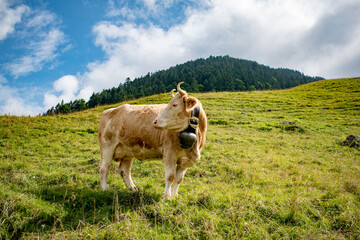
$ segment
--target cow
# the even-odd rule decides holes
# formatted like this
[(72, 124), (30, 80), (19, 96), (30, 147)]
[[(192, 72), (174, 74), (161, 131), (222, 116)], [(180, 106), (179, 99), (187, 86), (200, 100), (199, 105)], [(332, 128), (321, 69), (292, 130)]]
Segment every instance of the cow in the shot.
[(187, 96), (186, 91), (182, 90), (180, 86), (183, 82), (180, 82), (177, 86), (177, 91), (174, 95), (175, 89), (171, 91), (171, 101), (167, 104), (141, 105), (132, 105), (126, 104), (104, 111), (100, 118), (98, 136), (101, 153), (101, 158), (99, 169), (102, 190), (108, 189), (107, 179), (112, 161), (119, 162), (119, 172), (127, 188), (132, 192), (136, 192), (137, 188), (134, 184), (131, 177), (131, 169), (134, 158), (141, 160), (163, 160), (165, 172), (165, 189), (162, 197), (168, 199), (178, 196), (178, 189), (180, 184), (183, 180), (186, 170), (200, 160), (200, 153), (204, 146), (207, 128), (207, 118), (201, 103), (197, 98)]

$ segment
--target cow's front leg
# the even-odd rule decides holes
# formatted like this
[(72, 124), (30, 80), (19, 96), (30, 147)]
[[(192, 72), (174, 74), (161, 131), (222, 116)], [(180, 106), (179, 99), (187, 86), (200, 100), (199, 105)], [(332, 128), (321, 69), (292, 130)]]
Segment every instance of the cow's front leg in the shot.
[(179, 186), (183, 180), (185, 173), (187, 169), (187, 167), (184, 167), (178, 164), (176, 168), (176, 175), (174, 183), (172, 187), (172, 197), (174, 197), (178, 196), (178, 190)]
[(185, 157), (181, 157), (183, 158), (178, 159), (176, 169), (176, 177), (174, 183), (172, 187), (172, 196), (177, 196), (178, 194), (178, 190), (179, 186), (183, 180), (187, 169), (192, 166), (194, 165), (197, 160), (192, 160), (191, 158)]
[(173, 183), (175, 179), (176, 175), (176, 168), (175, 170), (176, 162), (176, 157), (174, 156), (168, 155), (166, 158), (164, 155), (164, 159), (165, 177), (165, 188), (163, 196), (164, 198), (169, 199), (172, 197), (171, 194), (171, 186)]
[(119, 171), (122, 178), (126, 186), (130, 191), (135, 192), (137, 191), (137, 188), (133, 182), (131, 178), (131, 168), (133, 160), (133, 158), (122, 158), (119, 165)]

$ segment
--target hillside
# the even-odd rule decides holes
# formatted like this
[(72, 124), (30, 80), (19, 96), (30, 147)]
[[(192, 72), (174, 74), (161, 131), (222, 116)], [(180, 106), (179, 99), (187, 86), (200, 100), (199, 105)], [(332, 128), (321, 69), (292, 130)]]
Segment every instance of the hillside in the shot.
[[(105, 192), (100, 190), (98, 171), (100, 155), (97, 139), (97, 127), (101, 111), (120, 104), (103, 106), (67, 115), (32, 117), (0, 116), (0, 239), (121, 239), (236, 239), (240, 238), (263, 239), (271, 238), (330, 239), (358, 239), (360, 231), (360, 150), (338, 144), (349, 134), (360, 135), (360, 78), (352, 79), (323, 80), (286, 90), (238, 92), (198, 93), (192, 95), (200, 99), (208, 116), (209, 128), (206, 145), (200, 161), (187, 171), (177, 199), (166, 201), (161, 198), (164, 185), (164, 173), (161, 161), (135, 161), (132, 170), (133, 179), (140, 191), (135, 194), (129, 193), (116, 171), (114, 162), (109, 178), (110, 190)], [(135, 100), (129, 103), (140, 104), (166, 103), (171, 99), (167, 93)]]
[(323, 78), (317, 77), (309, 77), (297, 71), (288, 69), (276, 69), (265, 66), (253, 61), (233, 58), (228, 56), (216, 57), (211, 57), (204, 59), (199, 59), (181, 64), (177, 65), (166, 70), (159, 71), (133, 80), (127, 79), (125, 83), (113, 88), (104, 90), (98, 93), (93, 93), (88, 102), (82, 99), (73, 101), (69, 103), (62, 102), (47, 111), (47, 115), (59, 114), (60, 113), (65, 114), (71, 112), (79, 111), (97, 106), (116, 103), (121, 101), (137, 99), (143, 97), (171, 91), (178, 82), (185, 82), (184, 87), (192, 92), (236, 91), (247, 91), (277, 89), (284, 89), (319, 80)]

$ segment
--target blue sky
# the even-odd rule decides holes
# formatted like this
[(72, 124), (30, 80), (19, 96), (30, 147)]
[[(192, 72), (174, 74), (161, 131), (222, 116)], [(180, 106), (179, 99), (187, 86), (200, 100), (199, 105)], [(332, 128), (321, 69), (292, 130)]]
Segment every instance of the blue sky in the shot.
[(0, 0), (0, 114), (23, 115), (35, 115), (42, 113), (62, 100), (68, 101), (80, 98), (87, 100), (93, 92), (119, 85), (128, 77), (132, 79), (188, 61), (203, 57), (225, 55), (252, 60), (273, 67), (282, 67), (295, 69), (310, 75), (328, 78), (353, 77), (360, 76), (360, 0), (354, 0), (289, 0), (285, 1), (275, 0), (138, 0), (129, 1), (121, 0)]

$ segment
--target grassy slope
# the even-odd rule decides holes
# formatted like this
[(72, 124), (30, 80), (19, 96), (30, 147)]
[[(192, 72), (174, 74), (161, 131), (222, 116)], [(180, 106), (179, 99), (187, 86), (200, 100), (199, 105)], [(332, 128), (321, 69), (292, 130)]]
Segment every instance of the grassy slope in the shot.
[[(166, 201), (161, 198), (164, 185), (162, 162), (134, 162), (132, 171), (134, 181), (140, 189), (140, 193), (132, 194), (126, 189), (113, 164), (112, 172), (109, 178), (110, 190), (102, 193), (99, 186), (98, 169), (100, 154), (97, 142), (97, 125), (101, 112), (111, 106), (105, 106), (83, 112), (65, 116), (47, 117), (0, 117), (0, 238), (83, 238), (90, 239), (107, 238), (160, 239), (197, 238), (224, 239), (244, 237), (255, 238), (359, 238), (360, 230), (360, 151), (336, 144), (350, 134), (360, 135), (360, 78), (354, 79), (328, 80), (300, 86), (291, 90), (195, 94), (202, 102), (209, 119), (208, 139), (201, 161), (187, 171), (184, 183), (180, 186), (178, 199)], [(167, 94), (137, 100), (132, 103), (162, 103), (170, 101)], [(282, 125), (283, 121), (296, 121), (301, 131), (286, 131)]]

